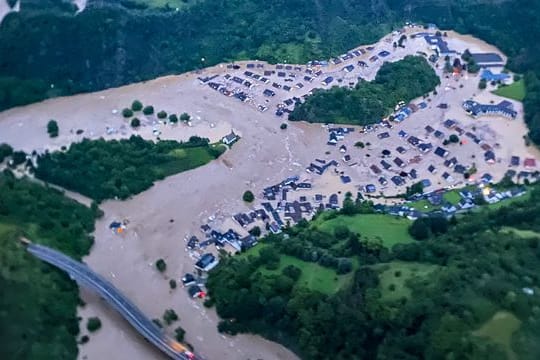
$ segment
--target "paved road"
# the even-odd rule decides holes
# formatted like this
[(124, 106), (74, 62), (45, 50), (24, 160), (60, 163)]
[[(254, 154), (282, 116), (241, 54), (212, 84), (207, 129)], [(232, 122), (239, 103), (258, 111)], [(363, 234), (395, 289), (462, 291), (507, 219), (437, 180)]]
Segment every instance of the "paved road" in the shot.
[(80, 285), (95, 291), (102, 297), (107, 300), (112, 307), (116, 310), (142, 335), (151, 343), (171, 358), (177, 360), (202, 360), (201, 358), (193, 354), (183, 345), (164, 333), (162, 330), (149, 319), (117, 289), (109, 282), (99, 275), (95, 273), (85, 264), (78, 262), (60, 252), (39, 244), (27, 243), (27, 250), (36, 257), (64, 271), (69, 274), (71, 278), (78, 282)]

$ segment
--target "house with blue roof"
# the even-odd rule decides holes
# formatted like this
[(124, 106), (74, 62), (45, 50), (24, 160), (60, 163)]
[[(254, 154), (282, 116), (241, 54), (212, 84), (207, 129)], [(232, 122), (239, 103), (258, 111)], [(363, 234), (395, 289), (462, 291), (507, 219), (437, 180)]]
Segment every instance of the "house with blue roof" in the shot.
[(494, 81), (499, 82), (504, 82), (511, 78), (510, 74), (502, 73), (496, 74), (491, 71), (488, 69), (484, 69), (480, 75), (481, 79), (485, 80), (489, 82)]
[(428, 45), (439, 54), (439, 56), (449, 55), (451, 54), (455, 54), (456, 52), (455, 50), (451, 50), (448, 46), (448, 43), (440, 36), (435, 35), (431, 34), (425, 34), (424, 38)]
[(462, 106), (465, 111), (472, 116), (475, 117), (491, 115), (498, 115), (508, 117), (514, 119), (517, 115), (517, 111), (514, 110), (513, 105), (510, 101), (504, 100), (497, 104), (481, 104), (475, 101), (471, 100), (467, 100), (463, 102)]

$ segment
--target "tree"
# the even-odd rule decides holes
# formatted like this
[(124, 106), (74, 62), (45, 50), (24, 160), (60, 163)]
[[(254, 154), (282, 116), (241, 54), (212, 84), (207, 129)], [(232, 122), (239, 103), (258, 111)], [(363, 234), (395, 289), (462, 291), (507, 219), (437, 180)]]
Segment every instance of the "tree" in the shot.
[(12, 153), (12, 164), (13, 166), (17, 166), (25, 162), (26, 160), (27, 154), (23, 151), (16, 151)]
[(293, 265), (289, 265), (284, 268), (283, 267), (282, 274), (286, 276), (287, 276), (295, 281), (299, 279), (302, 273), (302, 270), (298, 267)]
[(453, 72), (453, 68), (450, 62), (451, 61), (445, 61), (444, 70), (446, 73), (450, 73)]
[(288, 125), (286, 123), (282, 123), (280, 126), (280, 129), (283, 130), (287, 129)]
[(173, 309), (166, 309), (164, 313), (162, 318), (166, 325), (169, 325), (179, 319), (177, 314), (176, 313)]
[(248, 191), (245, 191), (242, 197), (243, 201), (250, 203), (254, 201), (255, 197), (253, 193), (251, 191), (247, 190)]
[(185, 333), (186, 333), (184, 329), (180, 326), (179, 326), (174, 330), (175, 334), (175, 338), (178, 342), (182, 342), (184, 341)]
[(133, 112), (132, 110), (128, 108), (124, 108), (122, 111), (122, 114), (124, 118), (129, 118), (133, 116)]
[(55, 120), (51, 119), (47, 124), (47, 131), (50, 137), (53, 138), (57, 137), (59, 134), (59, 128), (57, 123)]
[(166, 112), (162, 110), (163, 111), (161, 111), (157, 113), (157, 117), (160, 119), (165, 119), (167, 117), (167, 113)]
[(470, 73), (478, 73), (480, 69), (480, 66), (471, 58), (467, 65), (467, 71)]
[(97, 317), (90, 317), (87, 322), (87, 330), (92, 333), (100, 329), (102, 324), (101, 325), (101, 320)]
[(191, 118), (189, 114), (185, 112), (180, 115), (180, 120), (184, 122), (188, 122)]
[(163, 273), (166, 269), (167, 267), (166, 263), (163, 259), (159, 259), (156, 263), (156, 267), (158, 270), (159, 271)]
[(430, 235), (430, 228), (429, 219), (425, 218), (421, 218), (416, 220), (411, 225), (408, 230), (409, 234), (415, 239), (418, 240), (423, 240), (427, 239)]
[(259, 237), (261, 234), (261, 230), (259, 226), (254, 226), (253, 228), (249, 230), (249, 233), (254, 236), (257, 237)]
[(143, 109), (143, 114), (146, 115), (152, 115), (154, 113), (154, 109), (153, 106), (149, 105), (150, 106), (145, 106)]
[(486, 79), (482, 79), (479, 81), (478, 88), (482, 90), (487, 88), (487, 83)]
[(468, 63), (472, 58), (472, 56), (469, 50), (470, 49), (466, 49), (463, 53), (461, 57), (461, 59)]
[(178, 122), (178, 118), (176, 114), (173, 114), (169, 115), (169, 121), (173, 124), (177, 124)]
[(449, 137), (449, 142), (454, 143), (459, 143), (460, 140), (458, 136), (454, 134), (451, 134)]
[(13, 148), (9, 145), (5, 143), (1, 143), (3, 144), (0, 144), (0, 163), (2, 163), (6, 157), (11, 156), (13, 152)]
[(135, 112), (137, 111), (141, 111), (143, 108), (143, 104), (138, 100), (134, 100), (131, 106), (131, 110)]
[(407, 187), (406, 194), (407, 197), (409, 197), (415, 194), (422, 194), (423, 192), (424, 187), (422, 182), (419, 182), (415, 183), (409, 187)]
[(169, 281), (169, 285), (171, 289), (176, 289), (177, 285), (176, 281), (174, 279), (170, 279)]
[(140, 127), (141, 123), (139, 119), (135, 117), (131, 120), (130, 124), (132, 128), (136, 128)]

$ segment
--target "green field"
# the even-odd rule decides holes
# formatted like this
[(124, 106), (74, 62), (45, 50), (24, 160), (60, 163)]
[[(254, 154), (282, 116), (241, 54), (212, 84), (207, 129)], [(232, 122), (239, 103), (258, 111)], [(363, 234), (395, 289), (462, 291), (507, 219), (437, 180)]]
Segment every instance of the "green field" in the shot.
[(425, 277), (438, 268), (437, 266), (419, 263), (411, 263), (396, 261), (386, 264), (382, 264), (375, 267), (381, 271), (379, 277), (379, 289), (381, 293), (381, 300), (386, 301), (396, 301), (403, 298), (409, 299), (411, 296), (411, 290), (407, 285), (407, 281), (416, 278), (421, 278)]
[(322, 221), (318, 219), (319, 223), (319, 230), (332, 233), (336, 226), (346, 226), (350, 231), (361, 235), (370, 239), (380, 239), (383, 245), (389, 248), (398, 243), (406, 243), (414, 241), (408, 232), (408, 227), (412, 221), (404, 218), (398, 218), (387, 215), (379, 214), (360, 214), (353, 216), (340, 216), (334, 219), (324, 221), (324, 217), (321, 217)]
[(279, 267), (277, 270), (260, 269), (261, 273), (266, 274), (280, 273), (282, 269), (289, 265), (294, 265), (302, 270), (302, 274), (298, 280), (297, 285), (303, 286), (311, 290), (318, 291), (325, 294), (332, 294), (336, 292), (352, 279), (353, 272), (345, 275), (337, 275), (335, 271), (332, 269), (324, 267), (316, 263), (304, 261), (288, 255), (282, 255), (280, 260)]
[(454, 205), (458, 204), (461, 199), (461, 197), (459, 194), (459, 193), (462, 189), (457, 189), (447, 192), (443, 195), (443, 199)]
[(493, 91), (494, 94), (512, 99), (516, 100), (521, 101), (525, 98), (526, 93), (525, 84), (523, 79), (520, 80), (507, 86), (500, 86), (497, 90)]
[(483, 207), (490, 209), (491, 210), (496, 210), (502, 207), (511, 205), (512, 204), (516, 202), (526, 201), (530, 198), (531, 192), (527, 191), (523, 196), (506, 199), (503, 200), (493, 204), (489, 204)]
[(520, 237), (525, 238), (531, 238), (540, 237), (540, 233), (530, 230), (523, 230), (511, 227), (503, 227), (502, 229), (501, 227), (501, 232), (510, 233), (512, 233)]
[(511, 341), (513, 333), (519, 329), (521, 325), (521, 321), (516, 316), (509, 312), (504, 311), (500, 311), (492, 315), (494, 316), (479, 329), (473, 332), (473, 335), (481, 337), (487, 337), (492, 341), (503, 346), (505, 348), (508, 359), (513, 360), (517, 358), (511, 347)]
[[(352, 279), (353, 272), (343, 275), (337, 275), (335, 271), (332, 269), (324, 267), (316, 263), (304, 261), (294, 257), (286, 255), (281, 255), (279, 266), (276, 270), (269, 270), (265, 268), (260, 268), (259, 271), (263, 274), (276, 274), (281, 273), (282, 269), (289, 265), (294, 265), (302, 270), (302, 274), (298, 280), (297, 285), (303, 286), (311, 290), (318, 291), (325, 294), (332, 294), (336, 292)], [(252, 256), (257, 256), (262, 249), (272, 245), (264, 244), (260, 244), (239, 256), (243, 257)]]
[[(167, 176), (189, 170), (206, 164), (215, 159), (215, 157), (210, 153), (206, 147), (192, 147), (190, 148), (182, 148), (173, 150), (171, 153), (176, 159), (176, 160), (161, 164), (156, 166), (156, 170), (161, 171)], [(213, 144), (209, 147), (218, 148), (223, 153), (226, 149), (223, 145), (219, 144)]]

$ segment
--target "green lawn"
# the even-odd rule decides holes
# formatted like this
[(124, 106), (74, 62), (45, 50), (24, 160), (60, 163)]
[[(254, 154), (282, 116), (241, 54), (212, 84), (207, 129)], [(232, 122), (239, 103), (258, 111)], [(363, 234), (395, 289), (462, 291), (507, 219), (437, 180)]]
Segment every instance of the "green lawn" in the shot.
[[(269, 270), (265, 268), (258, 269), (262, 274), (276, 274), (281, 272), (283, 268), (289, 265), (294, 265), (302, 270), (302, 274), (298, 281), (297, 285), (326, 294), (332, 294), (336, 292), (340, 289), (352, 279), (353, 272), (343, 275), (339, 275), (332, 269), (324, 267), (316, 263), (304, 261), (288, 255), (281, 255), (279, 266), (277, 270)], [(244, 257), (251, 256), (257, 256), (263, 248), (272, 245), (264, 244), (260, 244), (239, 256)], [(352, 258), (354, 265), (355, 270), (358, 264)]]
[(492, 315), (494, 316), (479, 329), (473, 332), (473, 335), (481, 337), (487, 337), (492, 341), (503, 346), (505, 348), (508, 359), (513, 360), (517, 358), (511, 347), (511, 340), (513, 333), (519, 329), (521, 325), (521, 321), (516, 316), (509, 312), (505, 311), (500, 311)]
[(284, 268), (289, 265), (294, 265), (302, 270), (302, 274), (298, 281), (297, 285), (306, 287), (311, 290), (318, 291), (325, 294), (332, 294), (336, 292), (352, 279), (353, 272), (343, 275), (337, 275), (335, 271), (332, 269), (324, 267), (316, 263), (304, 261), (288, 255), (282, 255), (280, 260), (279, 267), (277, 270), (260, 269), (261, 273), (268, 274), (279, 273)]
[[(215, 159), (209, 151), (208, 147), (193, 147), (189, 148), (181, 148), (173, 150), (171, 153), (177, 160), (158, 165), (156, 169), (163, 172), (165, 176), (171, 175), (192, 169), (206, 164)], [(212, 144), (211, 147), (219, 148), (223, 152), (225, 151), (225, 147), (220, 144)]]
[(454, 205), (457, 205), (461, 199), (461, 197), (459, 194), (459, 192), (463, 189), (457, 189), (447, 192), (443, 195), (443, 199)]
[(412, 202), (408, 205), (416, 210), (423, 212), (429, 212), (433, 210), (434, 210), (439, 208), (434, 206), (427, 200), (423, 199), (421, 200)]
[(327, 232), (332, 232), (336, 226), (346, 226), (351, 231), (371, 239), (380, 239), (385, 246), (389, 248), (398, 243), (406, 243), (414, 241), (408, 233), (408, 227), (412, 221), (404, 218), (398, 218), (382, 214), (359, 214), (354, 216), (339, 216), (334, 219), (324, 221), (324, 218), (319, 224), (319, 230)]
[(381, 271), (379, 275), (379, 289), (381, 293), (381, 300), (386, 301), (396, 301), (402, 298), (406, 298), (409, 299), (411, 295), (411, 290), (407, 285), (407, 281), (414, 278), (423, 278), (438, 268), (437, 266), (428, 264), (395, 261), (387, 264), (376, 265), (375, 267)]
[(521, 101), (523, 100), (526, 94), (526, 90), (523, 78), (520, 80), (507, 86), (500, 86), (497, 90), (493, 91), (494, 94), (512, 99), (516, 100)]

